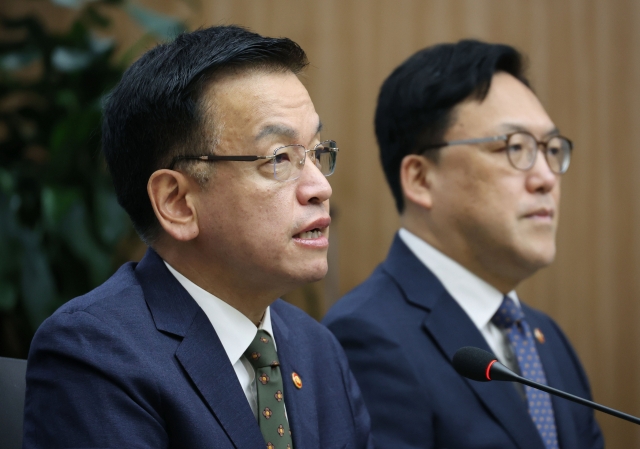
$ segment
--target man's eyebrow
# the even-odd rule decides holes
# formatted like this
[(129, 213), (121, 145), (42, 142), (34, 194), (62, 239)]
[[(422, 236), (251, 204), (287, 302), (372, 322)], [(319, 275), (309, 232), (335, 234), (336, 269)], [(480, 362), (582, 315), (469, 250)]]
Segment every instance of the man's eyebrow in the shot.
[[(506, 132), (518, 132), (522, 131), (526, 132), (531, 133), (531, 131), (525, 127), (517, 124), (506, 123), (501, 126)], [(558, 135), (560, 134), (559, 129), (555, 127), (549, 131), (545, 133), (543, 137), (548, 137)]]
[(545, 134), (545, 137), (549, 137), (553, 136), (560, 135), (560, 132), (558, 128), (556, 127), (553, 128), (553, 129)]
[(294, 140), (297, 139), (298, 135), (297, 131), (287, 126), (283, 125), (268, 125), (260, 130), (255, 139), (256, 141), (265, 138), (265, 137), (274, 135), (287, 137)]
[[(268, 125), (261, 129), (257, 135), (255, 139), (256, 141), (269, 136), (273, 136), (273, 135), (286, 137), (292, 140), (297, 140), (299, 136), (298, 132), (294, 129), (284, 125), (277, 125)], [(316, 134), (320, 133), (323, 127), (323, 123), (319, 121), (317, 129)]]

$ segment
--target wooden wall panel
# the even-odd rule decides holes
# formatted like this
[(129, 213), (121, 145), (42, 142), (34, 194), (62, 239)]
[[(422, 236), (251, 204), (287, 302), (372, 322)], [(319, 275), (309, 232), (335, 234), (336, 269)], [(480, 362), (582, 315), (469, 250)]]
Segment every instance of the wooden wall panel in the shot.
[[(573, 167), (563, 178), (562, 211), (556, 262), (525, 282), (518, 291), (526, 301), (554, 316), (572, 340), (590, 375), (596, 400), (640, 416), (640, 276), (640, 234), (636, 231), (640, 223), (640, 63), (640, 3), (629, 0), (320, 0), (229, 0), (201, 1), (139, 0), (143, 4), (186, 19), (190, 27), (237, 23), (269, 36), (287, 36), (298, 42), (308, 53), (312, 64), (303, 77), (325, 125), (325, 136), (338, 140), (341, 150), (338, 170), (332, 179), (335, 219), (332, 229), (331, 272), (327, 280), (298, 294), (297, 302), (319, 317), (334, 299), (362, 281), (384, 257), (399, 222), (379, 164), (373, 128), (373, 117), (378, 89), (391, 70), (417, 50), (431, 44), (471, 37), (514, 45), (528, 55), (533, 88), (562, 132), (575, 141)], [(640, 432), (633, 425), (598, 414), (610, 448), (640, 447)], [(140, 37), (141, 31), (126, 17), (116, 14), (119, 38), (125, 47)], [(312, 306), (299, 297), (315, 292), (326, 301)], [(13, 10), (24, 9), (25, 0), (11, 0)]]

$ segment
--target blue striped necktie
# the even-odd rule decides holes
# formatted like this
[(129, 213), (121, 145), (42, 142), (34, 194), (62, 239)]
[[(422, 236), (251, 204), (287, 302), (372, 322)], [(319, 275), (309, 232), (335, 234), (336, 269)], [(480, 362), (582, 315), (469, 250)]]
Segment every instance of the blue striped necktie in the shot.
[[(492, 322), (498, 327), (505, 331), (511, 343), (518, 362), (521, 375), (526, 378), (542, 384), (547, 384), (545, 373), (538, 354), (531, 330), (525, 319), (522, 310), (506, 295), (499, 309), (493, 317)], [(550, 394), (525, 386), (525, 391), (528, 403), (529, 413), (547, 449), (558, 449), (558, 444), (555, 419)]]

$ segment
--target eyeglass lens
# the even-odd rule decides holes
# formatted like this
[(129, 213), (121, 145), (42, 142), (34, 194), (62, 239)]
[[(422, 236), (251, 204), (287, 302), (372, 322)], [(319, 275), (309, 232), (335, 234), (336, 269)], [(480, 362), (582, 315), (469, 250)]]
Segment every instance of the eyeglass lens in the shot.
[[(295, 179), (299, 177), (304, 165), (307, 151), (303, 145), (290, 145), (278, 149), (275, 153), (273, 161), (274, 167), (274, 177), (279, 180), (286, 180)], [(311, 150), (308, 151), (310, 160), (313, 162), (323, 175), (329, 176), (334, 172), (336, 163), (337, 153), (337, 146), (335, 141), (324, 141), (317, 145)]]
[[(508, 157), (512, 165), (516, 168), (522, 170), (527, 170), (531, 168), (535, 162), (538, 148), (538, 144), (534, 137), (526, 133), (513, 133), (507, 142)], [(565, 173), (569, 166), (571, 153), (571, 145), (569, 141), (562, 137), (554, 136), (547, 142), (546, 147), (545, 156), (551, 170), (558, 174)]]

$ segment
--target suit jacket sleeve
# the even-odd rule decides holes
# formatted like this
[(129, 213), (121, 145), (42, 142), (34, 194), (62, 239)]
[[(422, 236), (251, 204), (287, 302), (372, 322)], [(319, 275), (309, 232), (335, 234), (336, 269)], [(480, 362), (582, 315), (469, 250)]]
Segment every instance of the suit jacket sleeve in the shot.
[(32, 343), (27, 372), (27, 394), (25, 406), (24, 449), (49, 447), (156, 448), (167, 447), (168, 443), (164, 422), (158, 412), (161, 408), (158, 392), (146, 377), (140, 360), (118, 337), (116, 330), (88, 312), (78, 311), (72, 313), (57, 313), (46, 321), (38, 331)]
[(343, 349), (333, 335), (329, 335), (333, 344), (337, 354), (345, 388), (345, 394), (349, 401), (352, 417), (353, 415), (354, 441), (353, 449), (360, 448), (373, 449), (374, 446), (371, 431), (371, 423), (370, 416), (364, 402), (360, 388), (349, 367), (349, 363)]
[[(413, 368), (401, 346), (396, 342), (385, 336), (385, 332), (371, 323), (354, 318), (342, 318), (328, 325), (340, 342), (348, 356), (350, 366), (364, 393), (364, 401), (369, 411), (373, 433), (374, 447), (393, 447), (399, 449), (426, 449), (435, 447), (429, 406), (431, 402), (420, 384), (419, 373), (415, 373)], [(406, 406), (415, 403), (423, 404), (420, 410), (413, 410)]]

